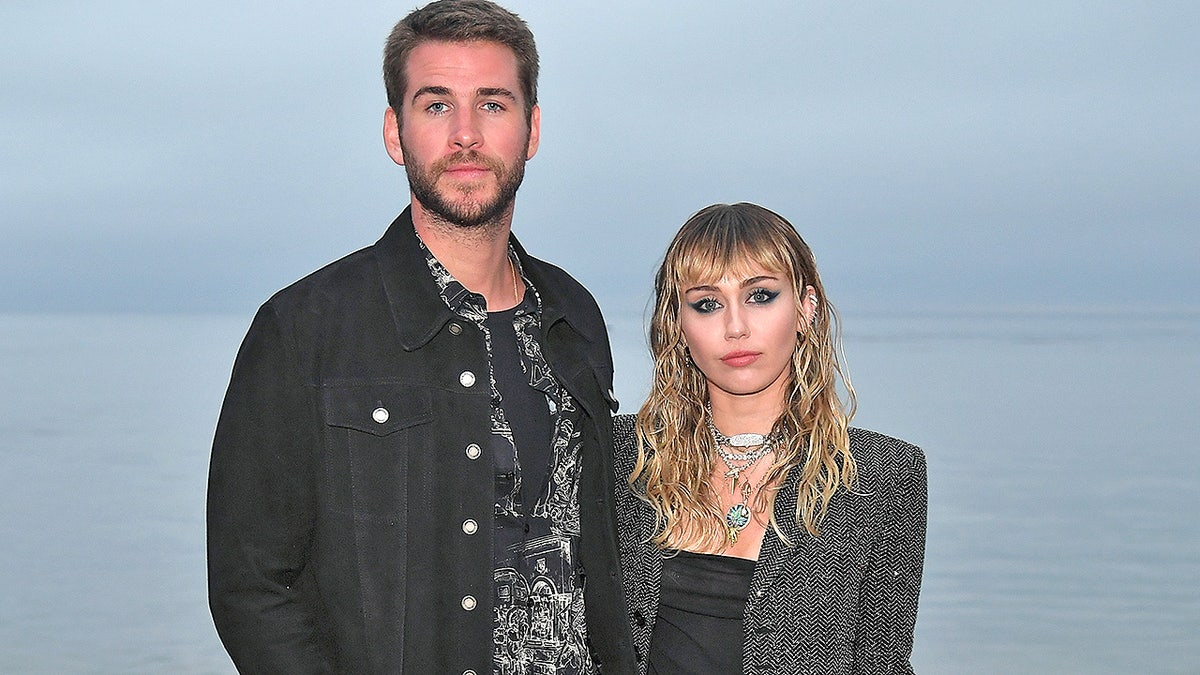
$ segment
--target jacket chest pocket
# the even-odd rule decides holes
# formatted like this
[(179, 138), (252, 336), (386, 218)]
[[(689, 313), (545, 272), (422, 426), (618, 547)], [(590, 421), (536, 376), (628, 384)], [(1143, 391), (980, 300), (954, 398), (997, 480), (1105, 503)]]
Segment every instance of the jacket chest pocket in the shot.
[(323, 397), (326, 424), (331, 427), (353, 430), (377, 437), (384, 437), (403, 429), (432, 421), (433, 415), (429, 393), (426, 389), (395, 384), (351, 384), (324, 386)]
[(355, 517), (375, 517), (393, 520), (403, 512), (407, 499), (408, 456), (424, 435), (419, 431), (434, 420), (432, 405), (428, 389), (392, 383), (354, 383), (327, 385), (323, 388), (322, 402), (327, 436), (326, 478), (335, 510), (353, 513)]

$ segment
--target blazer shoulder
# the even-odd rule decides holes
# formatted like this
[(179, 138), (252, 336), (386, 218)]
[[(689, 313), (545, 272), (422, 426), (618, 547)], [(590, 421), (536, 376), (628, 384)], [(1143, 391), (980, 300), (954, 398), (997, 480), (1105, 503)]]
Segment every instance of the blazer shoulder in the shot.
[(891, 463), (911, 464), (919, 458), (923, 458), (924, 454), (920, 447), (903, 440), (874, 431), (852, 426), (849, 430), (849, 437), (851, 450), (856, 460), (860, 458)]
[(636, 414), (621, 414), (613, 417), (614, 446), (615, 454), (615, 466), (618, 473), (618, 479), (626, 479), (631, 474), (637, 458), (636, 427)]
[(616, 415), (613, 418), (614, 435), (617, 442), (624, 441), (632, 445), (636, 422), (636, 414), (629, 413)]
[(912, 483), (924, 484), (926, 477), (926, 462), (924, 453), (920, 447), (902, 440), (874, 431), (852, 427), (849, 431), (851, 452), (857, 467), (860, 481), (868, 491), (876, 486), (885, 488), (892, 486), (902, 487)]

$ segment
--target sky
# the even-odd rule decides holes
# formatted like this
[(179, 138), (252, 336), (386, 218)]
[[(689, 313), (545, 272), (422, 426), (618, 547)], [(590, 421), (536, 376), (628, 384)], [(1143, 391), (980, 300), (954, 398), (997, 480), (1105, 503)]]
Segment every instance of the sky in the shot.
[[(1200, 2), (736, 2), (513, 0), (504, 4), (529, 21), (541, 56), (542, 143), (518, 195), (514, 230), (530, 252), (566, 267), (595, 293), (606, 313), (644, 310), (656, 267), (672, 234), (695, 211), (714, 202), (755, 201), (786, 216), (814, 248), (830, 298), (845, 312), (1102, 308), (1123, 310), (1200, 309), (1200, 45)], [(416, 3), (184, 2), (9, 0), (0, 4), (0, 216), (0, 312), (251, 312), (274, 291), (348, 252), (373, 243), (409, 200), (403, 173), (385, 154), (380, 134), (385, 100), (378, 62), (389, 28)]]

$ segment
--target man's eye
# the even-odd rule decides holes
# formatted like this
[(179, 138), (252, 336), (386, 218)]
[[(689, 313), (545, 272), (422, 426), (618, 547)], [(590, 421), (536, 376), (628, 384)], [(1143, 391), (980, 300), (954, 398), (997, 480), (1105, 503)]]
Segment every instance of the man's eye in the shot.
[(688, 304), (696, 312), (703, 314), (711, 313), (720, 308), (720, 304), (715, 298), (703, 298)]
[(426, 110), (432, 113), (438, 114), (443, 113), (449, 110), (449, 106), (442, 102), (436, 102), (427, 106)]
[(499, 103), (495, 102), (488, 102), (484, 103), (482, 107), (486, 110), (490, 112), (501, 112), (505, 109), (503, 105)]

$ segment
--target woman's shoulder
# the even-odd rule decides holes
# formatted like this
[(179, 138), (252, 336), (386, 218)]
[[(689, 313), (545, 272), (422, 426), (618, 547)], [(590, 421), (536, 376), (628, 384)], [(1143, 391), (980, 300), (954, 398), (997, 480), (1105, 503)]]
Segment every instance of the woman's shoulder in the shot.
[(852, 426), (849, 430), (850, 449), (856, 465), (860, 481), (870, 484), (885, 485), (918, 481), (924, 484), (926, 471), (925, 457), (921, 448), (906, 441), (877, 432)]
[(895, 456), (914, 456), (923, 454), (919, 447), (904, 440), (889, 436), (875, 431), (857, 427), (850, 427), (848, 431), (851, 448), (855, 453), (859, 451)]
[(620, 414), (613, 416), (614, 438), (619, 441), (623, 439), (630, 440), (633, 438), (636, 422), (636, 415), (630, 413), (626, 414)]
[(636, 432), (636, 414), (621, 414), (613, 417), (614, 447), (617, 471), (623, 473), (622, 479), (628, 476), (636, 462), (637, 453)]

